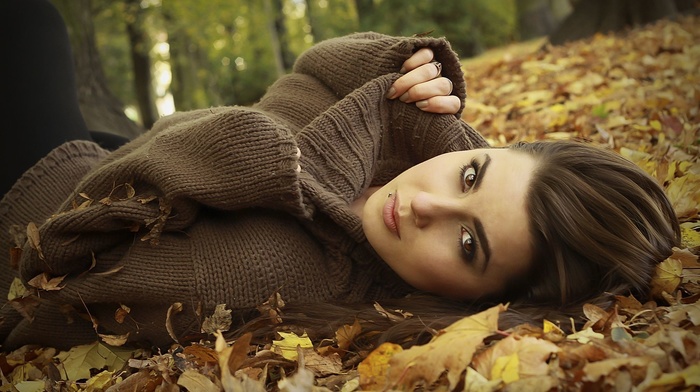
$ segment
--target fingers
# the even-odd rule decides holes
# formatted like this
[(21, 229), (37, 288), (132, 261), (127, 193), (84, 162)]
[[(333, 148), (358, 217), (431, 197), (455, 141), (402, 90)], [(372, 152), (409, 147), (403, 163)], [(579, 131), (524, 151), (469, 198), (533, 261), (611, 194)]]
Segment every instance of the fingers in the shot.
[[(296, 148), (295, 155), (297, 159), (298, 160), (301, 156), (301, 151), (297, 146)], [(296, 172), (299, 173), (301, 172), (301, 167), (298, 163), (295, 169)]]
[(448, 78), (440, 77), (410, 87), (409, 89), (397, 98), (403, 102), (411, 103), (431, 98), (431, 97), (448, 96), (452, 93), (453, 87), (453, 83)]
[(420, 109), (427, 112), (442, 114), (454, 114), (458, 112), (461, 106), (461, 102), (458, 96), (448, 95), (450, 96), (436, 96), (425, 100), (417, 101), (416, 106)]
[(402, 67), (399, 73), (405, 73), (413, 70), (420, 66), (428, 63), (433, 60), (434, 56), (433, 51), (429, 48), (422, 48), (417, 51), (408, 59), (404, 62)]
[(386, 98), (393, 99), (401, 96), (410, 89), (424, 83), (431, 82), (440, 76), (441, 66), (437, 66), (432, 62), (422, 65), (410, 71), (396, 80), (390, 89)]

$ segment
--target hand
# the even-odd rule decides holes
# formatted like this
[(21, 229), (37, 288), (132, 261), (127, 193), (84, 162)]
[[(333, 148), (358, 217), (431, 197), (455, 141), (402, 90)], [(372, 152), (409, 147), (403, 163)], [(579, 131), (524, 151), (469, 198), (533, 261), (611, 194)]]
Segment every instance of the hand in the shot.
[(424, 111), (435, 113), (443, 113), (454, 114), (458, 112), (461, 106), (459, 97), (452, 95), (453, 83), (447, 78), (441, 76), (441, 64), (433, 61), (434, 55), (430, 48), (422, 48), (405, 61), (400, 72), (405, 74), (395, 81), (386, 97), (390, 99), (398, 99), (403, 102), (410, 103), (415, 103), (417, 107)]

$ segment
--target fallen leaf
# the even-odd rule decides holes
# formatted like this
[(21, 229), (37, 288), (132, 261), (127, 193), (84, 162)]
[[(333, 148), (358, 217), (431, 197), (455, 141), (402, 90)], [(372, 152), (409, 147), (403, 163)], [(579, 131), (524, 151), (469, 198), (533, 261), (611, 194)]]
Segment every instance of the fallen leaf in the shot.
[(507, 385), (522, 378), (547, 375), (549, 368), (548, 361), (551, 355), (562, 351), (557, 345), (547, 340), (529, 336), (519, 336), (512, 334), (493, 345), (475, 357), (472, 363), (476, 371), (494, 380), (501, 378)]
[(37, 251), (40, 259), (44, 260), (45, 258), (42, 251), (40, 241), (40, 236), (38, 228), (34, 222), (29, 222), (27, 226), (26, 233), (29, 244), (31, 248)]
[(8, 301), (11, 301), (15, 299), (20, 299), (25, 297), (30, 294), (22, 282), (19, 278), (15, 277), (12, 282), (9, 289), (7, 297)]
[(403, 351), (402, 346), (389, 342), (385, 342), (370, 353), (358, 366), (358, 372), (360, 376), (360, 387), (364, 390), (384, 390), (388, 383), (387, 376), (389, 365), (389, 360), (397, 353)]
[(652, 294), (657, 298), (659, 298), (663, 292), (669, 293), (673, 293), (681, 282), (682, 270), (682, 263), (680, 260), (673, 258), (668, 258), (657, 265), (656, 268), (655, 274), (652, 280)]
[(391, 385), (411, 388), (418, 380), (423, 380), (429, 384), (434, 383), (443, 372), (447, 370), (448, 389), (453, 389), (463, 372), (471, 361), (474, 353), (482, 345), (485, 338), (492, 335), (498, 331), (497, 323), (499, 314), (506, 310), (506, 306), (498, 305), (479, 313), (456, 322), (441, 331), (427, 344), (420, 346), (415, 346), (396, 354), (390, 359), (389, 378)]
[(60, 290), (64, 287), (60, 286), (63, 281), (67, 275), (51, 278), (47, 273), (43, 273), (36, 276), (27, 282), (31, 286), (42, 290), (49, 291), (55, 291)]
[(313, 344), (305, 332), (301, 337), (297, 335), (293, 332), (278, 332), (282, 339), (273, 341), (271, 350), (281, 355), (285, 358), (291, 360), (297, 360), (297, 347), (303, 348), (313, 348)]
[(92, 344), (76, 346), (67, 351), (59, 353), (55, 358), (59, 361), (58, 367), (65, 376), (67, 380), (78, 380), (90, 378), (90, 369), (96, 369), (117, 370), (122, 368), (128, 359), (132, 356), (133, 350), (107, 346), (98, 342)]
[(215, 308), (214, 312), (211, 316), (207, 316), (202, 324), (201, 331), (208, 334), (213, 334), (217, 331), (228, 331), (230, 327), (232, 322), (232, 318), (231, 314), (232, 310), (226, 308), (226, 304), (218, 304)]
[(567, 340), (573, 340), (577, 341), (582, 344), (587, 344), (593, 339), (604, 339), (604, 335), (600, 333), (593, 331), (590, 327), (567, 336)]
[(182, 303), (176, 302), (171, 305), (168, 309), (166, 317), (166, 329), (170, 337), (176, 342), (178, 342), (178, 338), (172, 326), (172, 318), (183, 310), (183, 306)]
[(97, 334), (103, 342), (109, 345), (114, 347), (118, 347), (123, 346), (127, 341), (130, 333), (127, 333), (123, 335), (119, 335)]
[(191, 369), (187, 369), (180, 375), (177, 381), (177, 385), (181, 386), (185, 388), (190, 391), (207, 392), (219, 392), (220, 388), (210, 379), (201, 373), (195, 370)]

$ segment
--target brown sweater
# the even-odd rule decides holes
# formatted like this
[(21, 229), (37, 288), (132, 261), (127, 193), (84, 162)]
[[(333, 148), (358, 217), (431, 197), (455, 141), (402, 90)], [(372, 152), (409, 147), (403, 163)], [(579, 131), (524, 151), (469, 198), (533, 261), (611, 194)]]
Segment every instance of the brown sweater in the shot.
[[(162, 345), (172, 342), (165, 329), (167, 309), (175, 302), (183, 303), (183, 311), (171, 318), (176, 335), (183, 336), (199, 332), (200, 320), (221, 303), (234, 310), (234, 321), (278, 291), (287, 302), (367, 301), (404, 295), (411, 290), (376, 255), (366, 242), (359, 219), (347, 206), (370, 185), (381, 184), (416, 163), (445, 152), (487, 146), (482, 137), (456, 116), (424, 113), (413, 106), (383, 98), (403, 62), (418, 48), (430, 46), (443, 66), (443, 74), (455, 82), (455, 94), (464, 100), (465, 88), (458, 58), (444, 39), (390, 37), (373, 33), (363, 33), (326, 41), (313, 47), (299, 58), (292, 73), (278, 80), (255, 107), (222, 107), (174, 114), (158, 121), (152, 130), (110, 154), (89, 142), (66, 142), (29, 170), (0, 202), (0, 239), (6, 248), (18, 241), (23, 248), (18, 271), (8, 270), (7, 252), (2, 252), (0, 286), (5, 290), (16, 275), (26, 282), (43, 273), (49, 278), (65, 276), (58, 290), (39, 290), (29, 299), (0, 308), (0, 339), (3, 351), (29, 342), (64, 347), (97, 339), (90, 316), (101, 334), (130, 334), (128, 339)], [(39, 248), (21, 236), (30, 221), (39, 226)], [(115, 312), (123, 304), (131, 309), (123, 323), (115, 321)], [(30, 302), (37, 304), (28, 318), (15, 311)], [(295, 153), (297, 147), (303, 152), (298, 162)]]

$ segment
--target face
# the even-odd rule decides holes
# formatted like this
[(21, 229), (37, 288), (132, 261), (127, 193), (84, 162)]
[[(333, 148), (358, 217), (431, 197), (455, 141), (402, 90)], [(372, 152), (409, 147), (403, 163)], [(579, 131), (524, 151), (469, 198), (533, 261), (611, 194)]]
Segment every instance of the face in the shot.
[(535, 159), (524, 153), (507, 149), (481, 149), (443, 154), (410, 168), (376, 191), (367, 200), (361, 214), (363, 229), (370, 244), (392, 269), (407, 282), (418, 289), (457, 299), (475, 298), (504, 291), (508, 282), (528, 272), (533, 253), (525, 202), (528, 188), (536, 163)]

